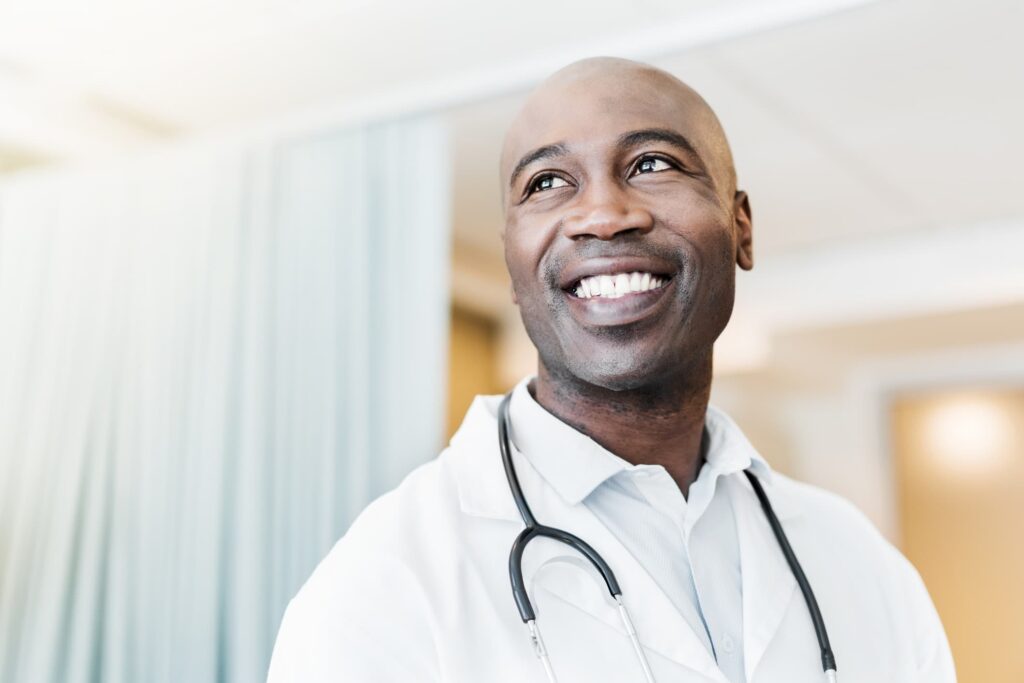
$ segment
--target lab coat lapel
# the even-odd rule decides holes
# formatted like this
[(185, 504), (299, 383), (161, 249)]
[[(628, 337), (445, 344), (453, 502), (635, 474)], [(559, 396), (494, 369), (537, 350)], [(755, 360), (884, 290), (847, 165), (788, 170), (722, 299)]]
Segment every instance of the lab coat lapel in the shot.
[[(743, 598), (744, 640), (744, 661), (748, 681), (752, 681), (758, 665), (781, 624), (791, 601), (797, 596), (796, 582), (754, 492), (744, 476), (732, 476), (727, 479), (736, 522), (740, 552)], [(783, 523), (797, 514), (769, 483), (761, 479), (778, 517)]]
[[(642, 644), (647, 648), (714, 681), (727, 682), (712, 657), (683, 616), (644, 568), (584, 504), (567, 504), (530, 466), (517, 452), (516, 465), (527, 497), (538, 521), (569, 531), (591, 545), (608, 563), (620, 585), (623, 601), (629, 610)], [(538, 547), (529, 549), (524, 557), (524, 576), (528, 586), (571, 604), (592, 617), (601, 620), (627, 637), (614, 603), (598, 572), (585, 559), (565, 545), (545, 539), (544, 543), (536, 541)], [(543, 614), (538, 612), (538, 623), (543, 624)]]

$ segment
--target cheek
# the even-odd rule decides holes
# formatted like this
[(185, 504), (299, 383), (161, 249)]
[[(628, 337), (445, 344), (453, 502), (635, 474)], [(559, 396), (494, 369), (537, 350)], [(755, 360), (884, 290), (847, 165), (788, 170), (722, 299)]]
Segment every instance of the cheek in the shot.
[(735, 284), (735, 256), (731, 238), (725, 230), (719, 230), (713, 239), (708, 241), (703, 256), (705, 269), (701, 286), (702, 308), (704, 312), (701, 316), (716, 337), (726, 325), (731, 316), (734, 302)]
[(693, 324), (717, 326), (730, 315), (732, 306), (735, 274), (735, 248), (731, 224), (731, 216), (716, 203), (700, 200), (695, 202), (692, 194), (689, 202), (676, 205), (670, 226), (673, 231), (687, 243), (691, 252), (689, 258), (695, 260), (699, 280), (693, 284), (695, 290), (691, 292), (692, 303), (696, 308)]
[(532, 260), (530, 252), (523, 247), (520, 243), (506, 240), (504, 253), (507, 269), (511, 280), (513, 291), (520, 301), (529, 296), (532, 285), (529, 275), (531, 269), (530, 264)]
[(705, 259), (710, 266), (721, 273), (733, 273), (735, 266), (735, 248), (732, 231), (728, 225), (718, 224), (707, 238), (706, 244)]
[[(732, 217), (716, 203), (700, 199), (696, 201), (681, 202), (662, 214), (666, 218), (663, 222), (676, 236), (686, 242), (692, 251), (692, 257), (697, 258), (703, 275), (712, 279), (722, 270), (730, 269), (735, 260), (735, 248), (731, 223)], [(694, 199), (694, 195), (690, 194), (689, 199)]]
[(505, 262), (511, 278), (514, 291), (521, 296), (542, 289), (541, 268), (543, 259), (550, 243), (552, 232), (549, 227), (542, 225), (533, 225), (525, 221), (507, 220), (504, 242)]
[(674, 193), (672, 211), (677, 218), (677, 222), (686, 225), (699, 226), (698, 229), (705, 230), (730, 225), (732, 218), (730, 214), (731, 207), (724, 204), (713, 189), (704, 184), (693, 181), (683, 186), (681, 191)]

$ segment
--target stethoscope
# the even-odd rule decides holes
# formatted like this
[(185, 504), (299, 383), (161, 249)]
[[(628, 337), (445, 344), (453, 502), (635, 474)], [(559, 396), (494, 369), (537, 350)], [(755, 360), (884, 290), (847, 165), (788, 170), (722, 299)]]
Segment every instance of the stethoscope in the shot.
[[(511, 457), (508, 410), (511, 392), (500, 402), (498, 428), (500, 451), (509, 487), (525, 526), (512, 545), (509, 560), (509, 570), (513, 595), (523, 622), (527, 625), (532, 646), (551, 683), (557, 681), (536, 621), (536, 616), (525, 586), (522, 567), (522, 557), (528, 542), (538, 537), (547, 537), (573, 548), (587, 559), (601, 575), (617, 607), (620, 618), (642, 668), (646, 683), (655, 683), (651, 667), (639, 642), (635, 628), (622, 599), (622, 592), (610, 567), (594, 549), (580, 538), (566, 531), (537, 523), (523, 494)], [(765, 492), (756, 476), (748, 468), (745, 473), (758, 499), (793, 575), (799, 586), (811, 616), (819, 646), (826, 683), (836, 683), (836, 666), (823, 619), (813, 592)]]

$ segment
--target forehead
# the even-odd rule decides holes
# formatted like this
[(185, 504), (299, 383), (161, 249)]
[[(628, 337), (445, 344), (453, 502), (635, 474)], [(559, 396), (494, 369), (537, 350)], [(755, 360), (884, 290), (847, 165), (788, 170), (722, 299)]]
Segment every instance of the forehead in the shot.
[(702, 147), (713, 148), (716, 129), (708, 107), (695, 92), (666, 74), (652, 70), (628, 70), (594, 75), (544, 85), (529, 98), (510, 128), (505, 140), (502, 157), (502, 178), (506, 179), (519, 158), (540, 146), (562, 143), (572, 150), (581, 150), (612, 143), (621, 133), (648, 128), (661, 128), (680, 132), (702, 153)]

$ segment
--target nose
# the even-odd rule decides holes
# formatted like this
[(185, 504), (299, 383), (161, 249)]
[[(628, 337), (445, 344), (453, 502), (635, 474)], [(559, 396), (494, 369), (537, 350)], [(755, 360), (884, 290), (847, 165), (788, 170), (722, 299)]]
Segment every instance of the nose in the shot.
[(589, 236), (604, 240), (609, 240), (622, 233), (633, 231), (644, 233), (652, 230), (654, 222), (652, 215), (627, 189), (612, 181), (591, 184), (580, 196), (571, 213), (563, 219), (563, 232), (572, 239)]

